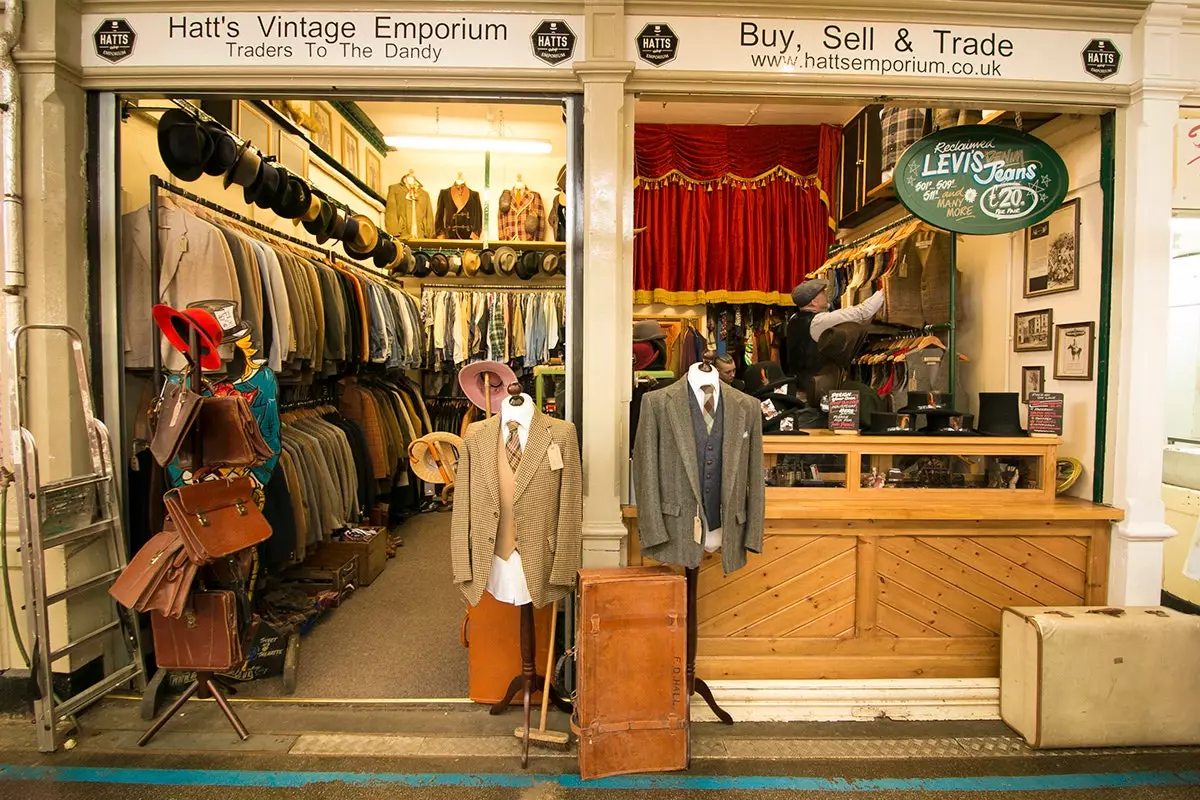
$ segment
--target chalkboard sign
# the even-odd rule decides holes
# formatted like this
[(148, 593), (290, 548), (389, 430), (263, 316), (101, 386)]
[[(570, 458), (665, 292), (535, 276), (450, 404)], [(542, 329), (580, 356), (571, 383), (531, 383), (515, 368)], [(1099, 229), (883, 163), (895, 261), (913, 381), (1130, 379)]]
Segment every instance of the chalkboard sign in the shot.
[(1052, 436), (1061, 436), (1063, 432), (1064, 393), (1039, 393), (1035, 392), (1028, 395), (1028, 430), (1031, 435)]
[(1058, 208), (1068, 191), (1069, 181), (1066, 165), (1054, 149), (1034, 136), (1016, 130), (990, 125), (969, 125), (941, 129), (921, 139), (907, 149), (897, 163), (893, 180), (900, 202), (919, 219), (946, 231), (976, 235), (1000, 234), (1021, 230), (1046, 218)]
[(829, 408), (828, 419), (830, 429), (838, 433), (855, 433), (859, 432), (860, 410), (860, 400), (858, 390), (835, 390), (828, 393), (828, 404)]

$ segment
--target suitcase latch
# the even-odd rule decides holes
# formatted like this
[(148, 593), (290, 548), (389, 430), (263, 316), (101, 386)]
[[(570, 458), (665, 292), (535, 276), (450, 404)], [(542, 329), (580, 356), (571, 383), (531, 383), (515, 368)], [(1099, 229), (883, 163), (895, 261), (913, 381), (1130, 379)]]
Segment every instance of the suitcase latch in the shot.
[(246, 508), (245, 504), (238, 500), (235, 504), (239, 516), (246, 516)]
[(206, 527), (211, 526), (209, 521), (202, 510), (196, 512), (196, 516), (199, 521), (201, 526)]

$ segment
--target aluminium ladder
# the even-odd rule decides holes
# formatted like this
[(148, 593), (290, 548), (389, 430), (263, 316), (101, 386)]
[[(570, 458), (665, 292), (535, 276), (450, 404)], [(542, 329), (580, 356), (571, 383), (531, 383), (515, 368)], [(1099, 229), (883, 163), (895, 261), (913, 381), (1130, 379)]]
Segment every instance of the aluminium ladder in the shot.
[[(20, 539), (28, 635), (33, 636), (30, 671), (38, 692), (35, 707), (38, 747), (41, 752), (55, 752), (63, 735), (59, 724), (119, 687), (132, 681), (142, 691), (145, 681), (138, 616), (113, 601), (106, 592), (127, 564), (127, 559), (110, 435), (104, 423), (95, 417), (82, 340), (77, 331), (67, 325), (19, 325), (8, 337), (17, 381), (16, 400), (16, 476), (20, 515)], [(22, 341), (31, 331), (65, 333), (72, 348), (82, 410), (87, 432), (92, 472), (41, 484), (37, 446), (28, 426), (24, 383), (20, 378)], [(61, 703), (54, 694), (53, 664), (88, 644), (95, 646), (114, 634), (122, 639), (128, 660), (93, 685)], [(50, 609), (55, 605), (88, 593), (102, 594), (112, 607), (111, 621), (89, 632), (51, 649)], [(47, 589), (46, 552), (57, 547), (75, 548), (75, 553), (104, 539), (108, 563), (94, 575), (52, 593)], [(105, 669), (110, 658), (117, 659), (118, 648), (105, 650)]]

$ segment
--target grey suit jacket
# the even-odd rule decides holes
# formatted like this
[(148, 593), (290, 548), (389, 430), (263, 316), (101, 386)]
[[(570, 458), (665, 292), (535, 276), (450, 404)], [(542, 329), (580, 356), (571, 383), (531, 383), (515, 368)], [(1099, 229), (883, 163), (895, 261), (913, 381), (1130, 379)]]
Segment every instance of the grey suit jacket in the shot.
[[(688, 402), (689, 385), (685, 377), (665, 388), (643, 396), (633, 458), (633, 474), (638, 510), (638, 526), (643, 554), (657, 561), (697, 568), (703, 555), (703, 545), (694, 541), (693, 523), (702, 499), (696, 449)], [(721, 383), (720, 403), (725, 404), (724, 417), (722, 505), (722, 565), (726, 574), (745, 566), (747, 552), (762, 552), (765, 506), (761, 417), (758, 400)]]

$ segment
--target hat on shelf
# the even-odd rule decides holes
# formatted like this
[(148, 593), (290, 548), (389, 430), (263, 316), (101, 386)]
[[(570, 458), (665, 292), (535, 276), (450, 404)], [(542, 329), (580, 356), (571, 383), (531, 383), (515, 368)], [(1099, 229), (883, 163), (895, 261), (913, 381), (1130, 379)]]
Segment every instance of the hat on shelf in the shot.
[(318, 244), (324, 244), (331, 239), (341, 241), (344, 235), (346, 222), (346, 218), (334, 211), (334, 216), (332, 224), (330, 228), (316, 235), (316, 240)]
[(469, 249), (462, 252), (462, 273), (468, 277), (473, 277), (477, 275), (480, 269), (480, 254), (475, 250)]
[(354, 258), (361, 259), (368, 257), (374, 250), (378, 243), (379, 232), (374, 223), (367, 216), (356, 214), (351, 216), (355, 223), (353, 234), (350, 233), (348, 220), (347, 238), (344, 242), (346, 252)]
[(430, 268), (434, 274), (442, 278), (448, 274), (450, 266), (449, 260), (445, 254), (438, 252), (430, 256)]
[(388, 269), (393, 274), (402, 276), (411, 274), (414, 261), (411, 249), (408, 245), (397, 241), (397, 256), (395, 261), (389, 265)]
[(560, 257), (555, 251), (547, 251), (542, 255), (541, 264), (541, 269), (544, 275), (554, 275), (558, 273), (560, 269)]
[(164, 304), (156, 304), (152, 310), (153, 319), (168, 341), (176, 350), (186, 355), (190, 354), (189, 345), (190, 331), (196, 330), (199, 353), (194, 357), (202, 369), (209, 370), (221, 369), (222, 362), (217, 349), (222, 341), (223, 334), (221, 325), (209, 310), (198, 308), (191, 308), (180, 311)]
[(517, 381), (516, 375), (507, 365), (500, 362), (484, 361), (470, 363), (460, 370), (458, 378), (461, 389), (471, 402), (479, 408), (487, 410), (488, 406), (487, 398), (490, 394), (490, 408), (493, 413), (500, 411), (502, 401), (507, 397), (507, 387)]
[(808, 305), (820, 292), (828, 290), (828, 284), (825, 280), (817, 279), (809, 279), (804, 281), (792, 290), (792, 300), (798, 308)]
[(357, 219), (348, 213), (344, 217), (341, 233), (337, 237), (344, 245), (355, 240), (358, 234), (359, 224)]
[(796, 382), (796, 378), (785, 375), (780, 365), (772, 361), (760, 361), (748, 366), (742, 374), (746, 393), (758, 397), (770, 394), (776, 394), (775, 390)]
[(979, 407), (977, 432), (984, 435), (997, 436), (1025, 436), (1029, 434), (1020, 426), (1019, 394), (1015, 392), (981, 392), (979, 396)]
[(261, 162), (261, 157), (257, 150), (251, 146), (249, 141), (241, 143), (237, 150), (232, 168), (225, 173), (223, 184), (226, 189), (235, 184), (244, 188), (250, 186), (257, 177)]
[(307, 221), (302, 224), (309, 233), (319, 237), (323, 235), (327, 237), (333, 230), (336, 214), (335, 208), (329, 203), (322, 199), (320, 211), (316, 219), (311, 221)]
[(206, 163), (213, 154), (214, 144), (208, 132), (201, 123), (189, 114), (179, 109), (168, 109), (159, 120), (157, 130), (159, 152), (164, 164), (171, 173), (182, 181), (194, 181), (204, 174)]
[(490, 276), (495, 274), (495, 253), (489, 248), (485, 248), (479, 252), (479, 270), (482, 274)]
[(321, 211), (322, 199), (310, 190), (309, 195), (309, 201), (300, 217), (294, 220), (294, 224), (298, 225), (302, 222), (310, 222), (316, 220)]
[(765, 408), (762, 426), (763, 433), (769, 435), (809, 435), (805, 428), (824, 428), (827, 423), (823, 414), (818, 409), (802, 408), (791, 408), (785, 411), (776, 411), (770, 415)]
[(659, 355), (660, 349), (651, 341), (639, 341), (633, 343), (633, 367), (635, 371), (641, 371), (646, 369), (655, 362)]
[(974, 415), (955, 412), (936, 412), (928, 413), (926, 426), (921, 430), (922, 434), (938, 436), (973, 436), (978, 435), (974, 430)]
[(865, 435), (915, 435), (917, 431), (917, 415), (907, 412), (895, 412), (895, 413), (876, 411), (871, 414), (867, 429), (861, 432)]
[(449, 274), (454, 275), (460, 275), (462, 271), (463, 262), (461, 253), (452, 253), (448, 256), (449, 266)]
[[(412, 441), (408, 449), (409, 463), (414, 474), (424, 482), (434, 484), (445, 484), (446, 480), (438, 466), (438, 459), (452, 480), (455, 476), (460, 453), (464, 448), (464, 442), (462, 438), (451, 433), (435, 431)], [(438, 457), (435, 461), (433, 447), (437, 447)]]
[(495, 250), (494, 260), (497, 272), (502, 275), (513, 275), (516, 271), (518, 256), (516, 252), (513, 248), (506, 246), (501, 246)]
[(643, 342), (655, 340), (665, 340), (667, 335), (658, 320), (650, 319), (636, 321), (633, 326), (633, 342)]
[(424, 251), (415, 251), (413, 254), (413, 260), (412, 274), (416, 277), (423, 278), (429, 275), (431, 271), (429, 254)]
[(953, 399), (951, 394), (938, 392), (908, 392), (906, 406), (900, 411), (921, 414), (928, 414), (936, 412), (953, 412)]
[(540, 269), (541, 255), (537, 250), (527, 250), (522, 255), (517, 265), (516, 271), (519, 278), (523, 280), (529, 280), (539, 274)]
[(203, 126), (213, 144), (212, 153), (204, 164), (203, 173), (213, 176), (223, 176), (235, 165), (238, 155), (238, 146), (236, 141), (230, 133), (221, 125), (215, 122), (205, 122)]
[(243, 190), (243, 200), (248, 204), (252, 203), (263, 209), (269, 209), (275, 201), (281, 189), (283, 182), (283, 176), (271, 162), (264, 161), (260, 163), (258, 174), (252, 184)]
[(396, 242), (389, 236), (381, 236), (378, 244), (373, 253), (373, 263), (378, 269), (390, 271), (391, 266), (401, 253)]
[(277, 215), (284, 218), (294, 220), (302, 216), (309, 207), (312, 196), (311, 190), (305, 181), (289, 172), (284, 172), (284, 186), (272, 208)]
[(237, 301), (222, 299), (213, 299), (192, 302), (188, 304), (187, 309), (201, 309), (211, 314), (220, 326), (222, 334), (218, 345), (222, 343), (235, 343), (251, 333), (251, 329), (239, 313), (239, 305)]

